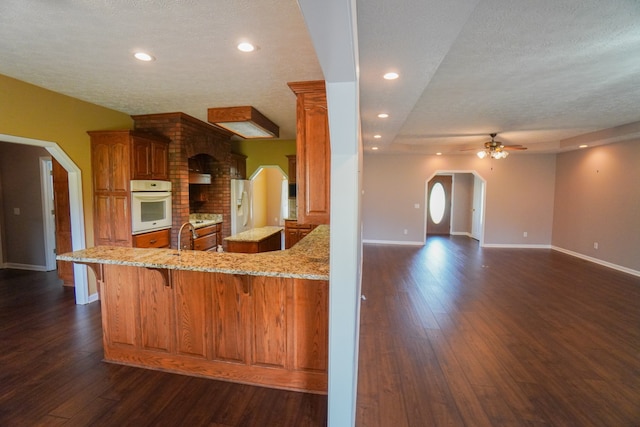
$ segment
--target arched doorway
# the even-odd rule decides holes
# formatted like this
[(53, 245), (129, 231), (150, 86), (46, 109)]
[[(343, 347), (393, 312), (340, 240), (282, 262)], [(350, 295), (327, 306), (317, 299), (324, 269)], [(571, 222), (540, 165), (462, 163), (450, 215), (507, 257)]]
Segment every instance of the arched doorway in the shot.
[[(82, 191), (82, 182), (81, 171), (66, 153), (54, 142), (21, 137), (10, 135), (0, 134), (0, 140), (11, 143), (37, 146), (45, 148), (60, 164), (67, 172), (69, 185), (69, 200), (71, 221), (72, 247), (74, 251), (86, 248), (84, 226), (84, 217)], [(79, 264), (74, 264), (75, 290), (75, 296), (76, 304), (86, 304), (91, 302), (88, 289), (87, 267)], [(95, 294), (95, 300), (97, 300), (97, 294)]]
[(285, 172), (277, 165), (263, 165), (258, 167), (249, 179), (252, 183), (252, 213), (253, 227), (274, 226), (280, 226), (284, 224), (284, 219), (288, 214), (288, 178)]
[(476, 171), (460, 170), (437, 171), (425, 181), (425, 235), (430, 234), (453, 234), (466, 235), (479, 241), (481, 246), (483, 245), (484, 231), (484, 221), (486, 182)]

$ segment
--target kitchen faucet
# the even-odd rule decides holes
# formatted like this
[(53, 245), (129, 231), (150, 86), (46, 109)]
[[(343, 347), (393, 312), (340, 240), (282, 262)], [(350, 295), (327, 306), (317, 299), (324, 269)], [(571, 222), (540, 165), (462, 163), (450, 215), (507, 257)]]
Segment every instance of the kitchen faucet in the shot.
[(181, 237), (184, 227), (188, 225), (191, 229), (192, 238), (195, 240), (197, 237), (195, 226), (189, 222), (185, 222), (180, 228), (178, 235), (178, 255), (180, 255), (181, 251)]

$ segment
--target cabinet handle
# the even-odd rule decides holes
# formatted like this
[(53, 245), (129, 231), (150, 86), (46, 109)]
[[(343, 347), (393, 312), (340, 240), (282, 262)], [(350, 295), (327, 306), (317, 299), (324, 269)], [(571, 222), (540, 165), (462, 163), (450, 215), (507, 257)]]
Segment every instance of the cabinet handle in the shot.
[(150, 244), (154, 244), (158, 241), (156, 240), (150, 240), (149, 242)]

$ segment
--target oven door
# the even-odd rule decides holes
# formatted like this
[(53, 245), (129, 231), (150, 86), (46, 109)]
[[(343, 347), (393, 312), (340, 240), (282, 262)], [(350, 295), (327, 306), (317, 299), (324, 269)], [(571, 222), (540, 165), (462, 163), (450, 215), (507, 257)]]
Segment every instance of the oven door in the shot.
[(172, 227), (171, 204), (171, 192), (132, 192), (132, 234), (136, 234), (168, 228)]

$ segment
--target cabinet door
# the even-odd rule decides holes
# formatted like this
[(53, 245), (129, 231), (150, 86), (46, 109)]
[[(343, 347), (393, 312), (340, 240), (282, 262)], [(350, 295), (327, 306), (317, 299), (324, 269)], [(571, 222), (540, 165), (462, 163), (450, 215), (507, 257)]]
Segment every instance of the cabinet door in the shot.
[(310, 223), (317, 224), (329, 224), (330, 210), (330, 147), (327, 106), (324, 81), (309, 82), (289, 83), (291, 88), (297, 96), (297, 127), (296, 148), (297, 152), (296, 173), (298, 211), (297, 222), (304, 224)]
[(126, 194), (118, 194), (111, 196), (112, 202), (111, 218), (108, 219), (111, 223), (112, 235), (112, 239), (110, 244), (120, 246), (131, 246), (132, 239), (131, 230), (131, 224), (129, 194), (125, 193)]
[(95, 245), (108, 245), (112, 243), (112, 233), (111, 210), (111, 195), (96, 193), (94, 197), (94, 235)]
[(151, 171), (152, 179), (163, 180), (169, 180), (168, 151), (168, 144), (161, 142), (153, 142), (151, 146)]
[(184, 271), (172, 271), (175, 303), (175, 309), (176, 353), (203, 358), (209, 358), (209, 342), (211, 334), (208, 328), (208, 321), (210, 314), (212, 297), (210, 284), (213, 276), (207, 273)]
[(252, 294), (251, 298), (253, 318), (251, 324), (252, 364), (263, 365), (277, 367), (284, 367), (286, 362), (286, 350), (287, 332), (285, 315), (286, 307), (287, 284), (291, 279), (278, 278), (274, 277), (254, 276), (252, 280)]
[(293, 369), (326, 372), (328, 365), (328, 282), (303, 279), (293, 279), (293, 318), (291, 322), (293, 329), (293, 336), (295, 341), (293, 345)]
[(173, 293), (171, 287), (168, 286), (160, 272), (152, 269), (138, 268), (139, 299), (141, 318), (140, 317), (141, 345), (142, 349), (166, 352), (173, 352), (174, 329), (173, 322), (174, 318), (173, 307)]
[(212, 285), (213, 294), (213, 302), (212, 317), (214, 331), (213, 350), (213, 358), (228, 361), (243, 363), (247, 360), (248, 339), (247, 308), (250, 282), (248, 277), (244, 276), (221, 274), (214, 274), (214, 281)]
[(152, 179), (151, 160), (152, 151), (151, 150), (151, 141), (135, 138), (134, 139), (132, 152), (133, 174), (133, 179)]
[(110, 155), (111, 157), (111, 151), (110, 144), (99, 142), (92, 142), (92, 153), (93, 185), (94, 192), (106, 192), (111, 191), (112, 187), (111, 166)]
[(138, 320), (140, 316), (138, 302), (139, 295), (138, 284), (138, 268), (118, 265), (104, 265), (104, 280), (101, 291), (101, 308), (103, 312), (103, 331), (105, 342), (112, 346), (122, 346), (134, 348), (139, 346)]
[(130, 216), (129, 209), (129, 194), (100, 193), (96, 193), (94, 197), (94, 237), (96, 246), (97, 245), (130, 246), (132, 241)]

